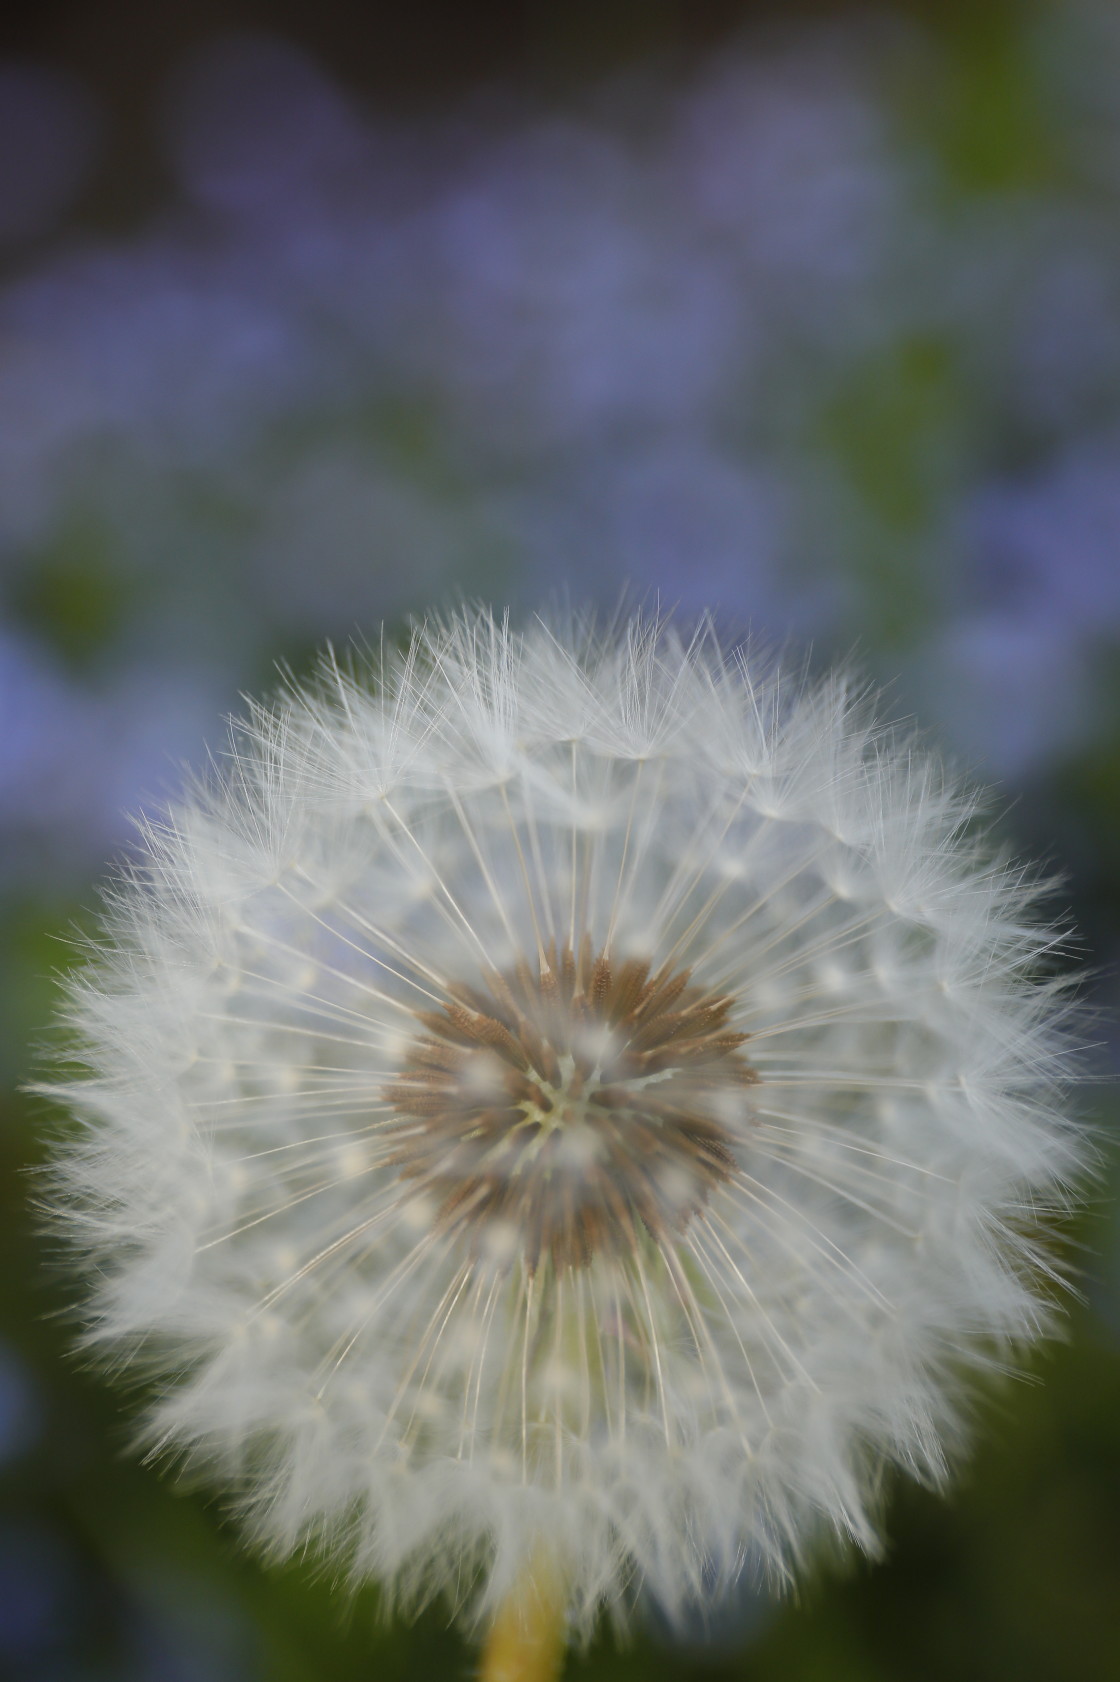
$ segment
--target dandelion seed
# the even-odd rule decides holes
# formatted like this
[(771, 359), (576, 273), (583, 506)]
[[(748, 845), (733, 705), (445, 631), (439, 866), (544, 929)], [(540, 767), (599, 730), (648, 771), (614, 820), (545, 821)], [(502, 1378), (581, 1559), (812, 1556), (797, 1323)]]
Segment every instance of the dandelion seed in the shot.
[(1056, 936), (1030, 913), (1034, 890), (968, 838), (973, 804), (920, 748), (882, 730), (842, 679), (800, 684), (658, 623), (511, 630), (480, 611), (419, 631), (409, 652), (351, 677), (328, 660), (319, 682), (236, 726), (229, 763), (146, 835), (146, 861), (114, 894), (105, 949), (70, 990), (87, 1075), (56, 1087), (87, 1125), (56, 1154), (56, 1203), (94, 1278), (88, 1338), (164, 1377), (145, 1437), (231, 1489), (251, 1535), (274, 1556), (315, 1544), (410, 1606), (446, 1591), (470, 1620), (492, 1626), (490, 1673), (551, 1630), (579, 1640), (604, 1608), (623, 1621), (640, 1588), (672, 1616), (709, 1601), (747, 1569), (785, 1582), (823, 1532), (876, 1547), (874, 1495), (887, 1462), (936, 1482), (960, 1443), (963, 1381), (1047, 1328), (1054, 1277), (1039, 1230), (1081, 1171), (1085, 1149), (1059, 1104), (1066, 1047), (1057, 988), (1037, 973)]

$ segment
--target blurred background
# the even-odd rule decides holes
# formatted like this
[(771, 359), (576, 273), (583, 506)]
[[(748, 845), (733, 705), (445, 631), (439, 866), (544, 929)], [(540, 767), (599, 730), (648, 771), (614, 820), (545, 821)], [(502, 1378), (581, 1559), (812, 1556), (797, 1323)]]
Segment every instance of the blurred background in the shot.
[[(19, 1682), (326, 1682), (469, 1675), (470, 1656), (436, 1611), (410, 1627), (379, 1625), (375, 1594), (345, 1601), (307, 1567), (266, 1571), (243, 1555), (216, 1502), (175, 1489), (126, 1455), (130, 1403), (68, 1357), (67, 1294), (35, 1237), (25, 1166), (41, 1158), (44, 1107), (17, 1094), (34, 1069), (74, 933), (94, 926), (97, 877), (130, 845), (128, 814), (164, 800), (243, 693), (268, 689), (278, 660), (305, 671), (314, 650), (472, 595), (524, 609), (562, 593), (615, 605), (623, 588), (830, 659), (851, 653), (888, 688), (891, 711), (921, 716), (952, 757), (998, 789), (1004, 835), (1060, 872), (1094, 979), (1101, 1080), (1086, 1098), (1109, 1148), (1120, 906), (1120, 10), (1106, 0), (865, 6), (708, 0), (317, 0), (195, 0), (167, 9), (139, 0), (45, 0), (6, 13), (0, 40), (0, 1147), (0, 1676)], [(1120, 1235), (1107, 1185), (1065, 1241), (1082, 1286), (1066, 1343), (979, 1406), (979, 1448), (948, 1503), (908, 1487), (894, 1494), (886, 1561), (819, 1575), (796, 1605), (742, 1599), (701, 1642), (647, 1630), (623, 1653), (605, 1637), (569, 1667), (572, 1678), (866, 1682), (955, 1677), (1090, 1682), (1120, 1677)]]

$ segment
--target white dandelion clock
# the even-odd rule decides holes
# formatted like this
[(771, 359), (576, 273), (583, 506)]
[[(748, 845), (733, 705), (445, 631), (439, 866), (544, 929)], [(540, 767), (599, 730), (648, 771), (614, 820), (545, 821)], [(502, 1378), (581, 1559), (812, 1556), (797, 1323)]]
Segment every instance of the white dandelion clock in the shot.
[(795, 684), (661, 624), (535, 626), (519, 635), (482, 612), (418, 631), (410, 650), (288, 696), (236, 727), (228, 764), (145, 835), (146, 859), (113, 895), (106, 946), (69, 994), (86, 1073), (60, 1090), (86, 1126), (57, 1153), (57, 1202), (94, 1278), (88, 1337), (164, 1378), (146, 1434), (231, 1491), (253, 1537), (274, 1555), (316, 1544), (408, 1604), (445, 1590), (501, 1647), (586, 1633), (603, 1607), (622, 1617), (641, 1591), (672, 1615), (709, 1600), (747, 1568), (781, 1582), (824, 1532), (875, 1546), (874, 1495), (887, 1463), (936, 1481), (959, 1438), (962, 1380), (1046, 1329), (1052, 1291), (1040, 1224), (1079, 1173), (1084, 1148), (1059, 1104), (1066, 1051), (1057, 989), (1038, 974), (1055, 932), (1031, 916), (1032, 889), (967, 838), (973, 805), (919, 748), (881, 731), (842, 681)]

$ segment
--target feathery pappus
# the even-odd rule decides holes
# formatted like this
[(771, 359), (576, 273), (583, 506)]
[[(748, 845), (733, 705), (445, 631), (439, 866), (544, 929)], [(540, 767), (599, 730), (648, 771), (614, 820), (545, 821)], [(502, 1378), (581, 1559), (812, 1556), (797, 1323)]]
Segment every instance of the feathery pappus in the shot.
[(557, 1588), (567, 1634), (584, 1637), (604, 1608), (623, 1621), (641, 1590), (672, 1616), (710, 1600), (746, 1569), (782, 1583), (823, 1533), (876, 1547), (876, 1492), (887, 1464), (936, 1482), (960, 1441), (968, 1379), (1047, 1329), (1056, 1289), (1042, 1228), (1081, 1176), (1086, 1148), (1062, 1101), (1068, 1054), (1061, 986), (1043, 973), (1057, 933), (1033, 908), (1039, 890), (974, 836), (976, 801), (916, 742), (877, 723), (872, 702), (842, 675), (816, 682), (655, 619), (510, 624), (475, 609), (417, 629), (409, 647), (322, 671), (234, 725), (229, 758), (144, 832), (143, 858), (112, 892), (102, 948), (68, 990), (82, 1072), (53, 1086), (84, 1123), (55, 1153), (53, 1204), (91, 1274), (87, 1339), (161, 1382), (144, 1437), (229, 1491), (253, 1539), (274, 1556), (313, 1545), (410, 1606), (446, 1591), (469, 1619), (492, 1620), (533, 1560)]

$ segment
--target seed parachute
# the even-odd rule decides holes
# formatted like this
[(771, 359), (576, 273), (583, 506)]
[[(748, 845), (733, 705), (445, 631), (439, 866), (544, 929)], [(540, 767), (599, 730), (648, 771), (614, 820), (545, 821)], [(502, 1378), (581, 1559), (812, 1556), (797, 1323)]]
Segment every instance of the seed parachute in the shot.
[(817, 682), (659, 621), (508, 624), (476, 610), (418, 629), (407, 651), (336, 665), (235, 725), (228, 761), (144, 833), (144, 857), (111, 894), (102, 946), (69, 988), (79, 1073), (52, 1086), (83, 1123), (55, 1152), (52, 1206), (89, 1273), (88, 1342), (160, 1379), (144, 1439), (226, 1489), (254, 1540), (276, 1557), (312, 1545), (408, 1606), (446, 1592), (467, 1619), (501, 1628), (530, 1561), (569, 1637), (584, 1637), (604, 1609), (623, 1622), (644, 1593), (672, 1617), (709, 1602), (747, 1570), (781, 1585), (824, 1533), (876, 1547), (876, 1496), (887, 1464), (936, 1482), (959, 1444), (968, 1381), (1047, 1329), (1056, 1287), (1043, 1229), (1081, 1176), (1086, 1150), (1062, 1100), (1069, 1055), (1062, 989), (1044, 970), (1057, 934), (1033, 909), (1038, 890), (976, 838), (976, 800), (841, 675)]

